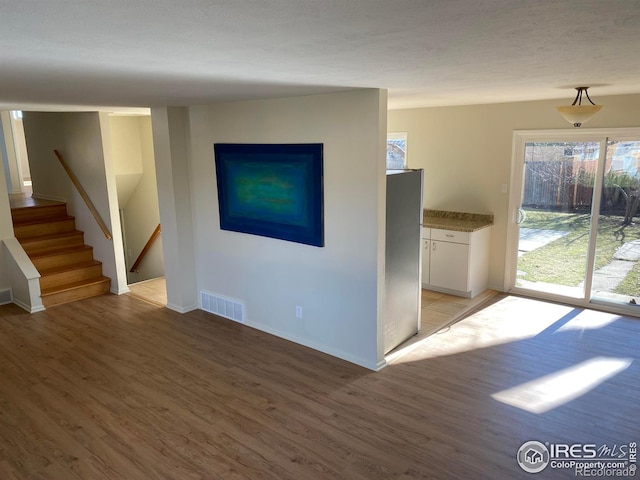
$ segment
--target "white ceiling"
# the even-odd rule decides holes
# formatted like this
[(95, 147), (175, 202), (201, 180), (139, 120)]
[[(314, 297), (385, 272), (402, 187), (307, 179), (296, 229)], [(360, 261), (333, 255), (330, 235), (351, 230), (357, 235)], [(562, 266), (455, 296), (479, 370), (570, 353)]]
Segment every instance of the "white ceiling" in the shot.
[(640, 93), (640, 0), (74, 0), (0, 0), (0, 108), (56, 108), (67, 105), (146, 107), (150, 106), (203, 104), (219, 101), (317, 93), (364, 87), (388, 88), (390, 108), (489, 103), (558, 98), (569, 104), (575, 86), (589, 85), (592, 99), (611, 94)]

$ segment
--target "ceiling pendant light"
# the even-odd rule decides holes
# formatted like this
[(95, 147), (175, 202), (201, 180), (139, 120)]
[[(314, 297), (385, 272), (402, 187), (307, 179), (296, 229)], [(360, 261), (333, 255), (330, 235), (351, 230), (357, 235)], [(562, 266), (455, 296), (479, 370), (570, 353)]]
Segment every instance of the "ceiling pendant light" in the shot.
[[(602, 105), (596, 105), (590, 98), (587, 91), (589, 87), (575, 87), (578, 92), (571, 106), (560, 106), (556, 107), (557, 111), (570, 123), (572, 123), (574, 127), (579, 127), (595, 115), (602, 107)], [(582, 105), (582, 100), (583, 92), (590, 104)]]

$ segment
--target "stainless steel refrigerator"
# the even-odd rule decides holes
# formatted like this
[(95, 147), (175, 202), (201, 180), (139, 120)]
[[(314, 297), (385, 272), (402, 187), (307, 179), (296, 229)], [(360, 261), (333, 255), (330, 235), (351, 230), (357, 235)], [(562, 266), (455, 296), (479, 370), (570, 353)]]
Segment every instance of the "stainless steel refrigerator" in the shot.
[(420, 328), (421, 296), (421, 227), (423, 215), (423, 170), (388, 170), (386, 180), (386, 249), (385, 274), (385, 354), (392, 350), (418, 332)]

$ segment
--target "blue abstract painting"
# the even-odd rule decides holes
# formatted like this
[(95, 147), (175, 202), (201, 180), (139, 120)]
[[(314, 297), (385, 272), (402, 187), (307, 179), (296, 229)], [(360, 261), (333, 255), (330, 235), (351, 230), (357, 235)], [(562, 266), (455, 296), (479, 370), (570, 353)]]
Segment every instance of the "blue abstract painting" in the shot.
[(323, 221), (323, 144), (231, 144), (215, 143), (214, 148), (221, 229), (270, 237), (317, 246), (324, 246)]

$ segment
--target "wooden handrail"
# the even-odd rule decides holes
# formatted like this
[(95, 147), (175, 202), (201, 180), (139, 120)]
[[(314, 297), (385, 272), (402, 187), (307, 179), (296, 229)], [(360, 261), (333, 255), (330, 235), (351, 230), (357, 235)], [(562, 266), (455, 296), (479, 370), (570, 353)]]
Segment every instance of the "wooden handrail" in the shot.
[(161, 226), (159, 223), (158, 225), (146, 243), (130, 270), (131, 273), (136, 272), (137, 268), (142, 261), (161, 232)]
[(107, 239), (111, 240), (112, 236), (108, 228), (93, 204), (88, 195), (73, 172), (57, 149), (53, 151), (75, 187), (78, 191), (90, 211), (104, 234)]

